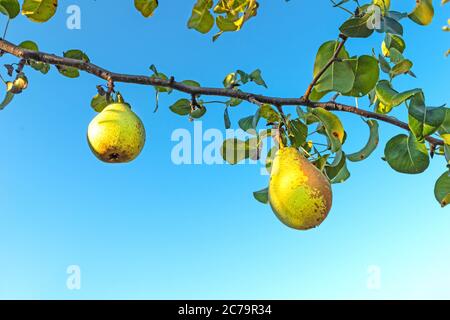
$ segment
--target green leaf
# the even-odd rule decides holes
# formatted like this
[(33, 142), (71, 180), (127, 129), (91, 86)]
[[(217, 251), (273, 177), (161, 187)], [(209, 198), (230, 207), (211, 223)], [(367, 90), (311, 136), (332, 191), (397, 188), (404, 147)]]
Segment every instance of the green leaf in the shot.
[(253, 193), (254, 198), (258, 201), (264, 204), (268, 204), (269, 203), (268, 192), (268, 188), (264, 188), (264, 189), (254, 192)]
[(399, 93), (393, 89), (388, 80), (382, 80), (378, 82), (376, 89), (376, 94), (382, 106), (383, 107), (376, 111), (383, 113), (387, 113), (391, 111), (393, 107), (395, 107), (401, 104), (410, 98), (417, 93), (421, 92), (420, 88), (406, 91), (402, 93)]
[(416, 6), (414, 10), (409, 14), (409, 18), (413, 21), (420, 25), (427, 25), (431, 23), (433, 19), (434, 15), (434, 10), (432, 2), (432, 0), (416, 0)]
[(387, 144), (385, 148), (385, 157), (389, 165), (395, 170), (402, 173), (411, 174), (416, 174), (424, 172), (428, 168), (430, 161), (427, 149), (424, 143), (419, 142), (412, 134), (408, 136), (404, 134), (400, 134), (391, 139)]
[(435, 185), (434, 193), (437, 200), (440, 204), (443, 208), (444, 207), (450, 203), (450, 171), (447, 171), (438, 179)]
[(224, 141), (221, 150), (221, 154), (223, 159), (230, 164), (234, 165), (245, 159), (249, 156), (246, 142), (236, 138), (232, 138)]
[(21, 42), (18, 46), (24, 49), (25, 49), (33, 51), (39, 51), (38, 46), (35, 42), (28, 40), (26, 41)]
[[(66, 52), (64, 52), (64, 57), (72, 59), (79, 60), (86, 62), (90, 61), (88, 57), (85, 53), (80, 50), (73, 49), (75, 50), (70, 50)], [(67, 77), (72, 78), (77, 78), (80, 74), (78, 69), (73, 67), (69, 67), (58, 65), (57, 68), (60, 73)]]
[(382, 32), (400, 35), (403, 35), (403, 26), (395, 19), (386, 16), (382, 18), (381, 29), (376, 31)]
[(144, 17), (148, 17), (152, 16), (155, 10), (158, 6), (158, 0), (134, 0), (134, 3), (136, 8)]
[(253, 124), (254, 115), (253, 115), (251, 116), (250, 116), (240, 119), (238, 122), (240, 128), (245, 131), (249, 131), (251, 129), (257, 129), (253, 126), (254, 122)]
[(442, 134), (450, 133), (450, 109), (448, 108), (446, 108), (446, 115), (444, 120), (438, 131), (441, 135)]
[(366, 38), (370, 36), (374, 31), (374, 29), (368, 27), (368, 23), (374, 13), (374, 11), (367, 13), (362, 17), (357, 17), (351, 18), (342, 24), (339, 29), (342, 33), (348, 37), (359, 38)]
[(7, 92), (5, 97), (3, 101), (0, 104), (0, 110), (2, 110), (11, 102), (14, 97), (14, 94), (10, 92)]
[(260, 114), (261, 118), (263, 118), (267, 120), (267, 122), (274, 123), (280, 121), (281, 118), (279, 114), (271, 105), (267, 104), (263, 104), (260, 108)]
[(58, 0), (24, 0), (22, 7), (22, 14), (34, 22), (39, 22), (39, 23), (48, 21), (49, 19), (53, 17), (56, 11), (58, 4)]
[(202, 33), (208, 33), (212, 28), (214, 24), (214, 18), (210, 11), (213, 5), (213, 0), (197, 0), (197, 1), (193, 8), (191, 17), (188, 22), (188, 28), (197, 30)]
[(91, 101), (91, 106), (96, 112), (100, 112), (103, 111), (104, 108), (110, 104), (110, 103), (107, 99), (106, 95), (104, 95), (96, 94)]
[(228, 108), (225, 108), (224, 113), (224, 124), (226, 129), (232, 128), (231, 127), (231, 121), (229, 115)]
[(205, 106), (201, 106), (190, 112), (190, 117), (194, 119), (198, 119), (204, 116), (204, 115), (207, 111), (207, 108)]
[(361, 161), (367, 159), (373, 152), (377, 147), (379, 142), (379, 126), (377, 121), (375, 120), (369, 120), (364, 122), (366, 122), (366, 123), (369, 127), (370, 132), (369, 139), (366, 145), (359, 151), (355, 153), (347, 155), (348, 160), (355, 162)]
[(191, 101), (187, 99), (180, 99), (171, 106), (169, 108), (171, 111), (179, 115), (184, 116), (189, 115), (191, 112)]
[(266, 89), (267, 87), (267, 86), (261, 75), (261, 70), (258, 69), (254, 71), (249, 75), (251, 81), (252, 81), (257, 84), (265, 87)]
[(379, 57), (380, 67), (383, 72), (389, 74), (391, 70), (391, 68), (387, 60), (380, 54)]
[(339, 118), (334, 114), (322, 108), (314, 108), (311, 112), (323, 125), (325, 129), (327, 135), (330, 140), (331, 146), (331, 151), (336, 152), (341, 149), (342, 144), (344, 141), (344, 136), (345, 134), (343, 126)]
[(404, 52), (406, 48), (406, 44), (402, 37), (399, 35), (387, 33), (384, 40), (382, 44), (382, 51), (384, 56), (389, 57), (390, 55), (390, 49), (394, 48), (399, 51), (398, 52), (402, 53)]
[(357, 97), (362, 97), (368, 94), (371, 90), (375, 88), (379, 78), (379, 71), (378, 60), (372, 56), (364, 55), (352, 60), (353, 71), (355, 75), (355, 79), (352, 90), (348, 93), (346, 95)]
[(391, 70), (390, 74), (391, 78), (393, 78), (399, 75), (408, 73), (412, 67), (413, 66), (413, 62), (407, 59), (404, 60), (396, 64)]
[(342, 183), (347, 180), (350, 176), (350, 172), (348, 170), (346, 163), (346, 155), (341, 151), (339, 151), (334, 162), (332, 164), (325, 166), (325, 172), (331, 183), (335, 184), (336, 183)]
[(232, 138), (224, 141), (221, 150), (221, 154), (223, 159), (227, 162), (233, 165), (236, 164), (245, 159), (251, 158), (255, 160), (259, 158), (261, 143), (261, 139), (257, 138), (248, 139), (247, 141), (243, 141), (236, 138)]
[(14, 19), (20, 12), (20, 5), (18, 1), (19, 0), (0, 0), (0, 13), (4, 14), (4, 15), (8, 16), (9, 19)]
[[(334, 62), (320, 78), (315, 87), (318, 92), (325, 92), (336, 91), (344, 94), (350, 91), (353, 87), (355, 76), (353, 72), (351, 64), (347, 61), (341, 61), (337, 62)], [(328, 41), (319, 48), (316, 58), (314, 68), (314, 77), (316, 77), (333, 56), (339, 44), (339, 41)], [(338, 56), (339, 59), (348, 59), (349, 55), (343, 47)]]
[(434, 108), (426, 107), (423, 93), (418, 93), (411, 98), (408, 111), (409, 115), (408, 119), (409, 119), (408, 123), (412, 133), (414, 134), (418, 141), (423, 141), (425, 137), (426, 137), (436, 132), (443, 123), (445, 119), (446, 115), (446, 108), (442, 107)]
[(296, 119), (289, 122), (288, 131), (289, 135), (289, 139), (291, 143), (294, 147), (298, 148), (303, 145), (306, 141), (306, 140), (308, 133), (308, 128), (300, 119)]
[(185, 80), (181, 82), (183, 84), (189, 86), (195, 87), (199, 87), (201, 86), (200, 83), (196, 82), (198, 81), (190, 80)]

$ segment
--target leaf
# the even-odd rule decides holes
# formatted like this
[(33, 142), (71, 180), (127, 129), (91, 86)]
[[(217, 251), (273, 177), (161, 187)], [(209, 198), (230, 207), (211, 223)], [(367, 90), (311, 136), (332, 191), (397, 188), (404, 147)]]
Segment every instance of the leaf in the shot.
[(341, 151), (339, 151), (338, 155), (335, 157), (337, 157), (334, 162), (330, 165), (325, 166), (325, 172), (331, 183), (335, 184), (336, 183), (341, 183), (345, 181), (350, 177), (350, 173), (348, 170), (346, 163), (346, 155)]
[(155, 10), (158, 6), (158, 0), (134, 0), (134, 3), (137, 10), (146, 18), (152, 16)]
[(48, 21), (49, 19), (53, 17), (56, 11), (58, 4), (58, 0), (24, 0), (22, 7), (22, 14), (34, 22), (39, 22), (39, 23)]
[(408, 136), (404, 134), (400, 134), (389, 140), (385, 148), (385, 157), (389, 165), (395, 170), (402, 173), (411, 174), (416, 174), (424, 172), (428, 168), (430, 161), (427, 149), (424, 143), (419, 142), (412, 134)]
[(306, 140), (308, 133), (308, 128), (300, 119), (296, 119), (289, 122), (288, 130), (290, 142), (291, 142), (292, 146), (298, 148), (303, 145), (306, 141)]
[(432, 2), (432, 0), (416, 0), (416, 6), (414, 10), (409, 14), (409, 18), (413, 21), (420, 25), (427, 25), (431, 23), (433, 19), (434, 15), (434, 10)]
[(229, 115), (228, 108), (225, 108), (224, 113), (224, 124), (226, 129), (232, 128), (231, 127), (231, 121)]
[(247, 131), (251, 129), (255, 129), (254, 125), (253, 127), (254, 122), (253, 124), (254, 115), (243, 118), (238, 121), (239, 126), (242, 130)]
[(234, 165), (247, 158), (248, 158), (248, 154), (247, 145), (245, 141), (240, 140), (236, 138), (232, 138), (224, 141), (221, 150), (221, 154), (223, 159), (230, 164)]
[[(79, 50), (73, 49), (75, 50), (70, 50), (66, 52), (64, 52), (64, 57), (81, 61), (88, 62), (90, 61), (88, 57), (85, 53), (80, 50)], [(80, 74), (78, 69), (73, 67), (69, 67), (58, 65), (57, 64), (57, 68), (60, 73), (67, 77), (72, 78), (77, 78)]]
[(196, 82), (198, 81), (190, 80), (185, 80), (181, 82), (182, 84), (193, 87), (199, 87), (201, 86), (200, 83)]
[(253, 193), (254, 198), (258, 201), (264, 204), (268, 204), (269, 203), (268, 192), (268, 188), (264, 188), (264, 189), (254, 192)]
[(346, 95), (357, 97), (362, 97), (368, 94), (371, 90), (375, 88), (379, 78), (379, 71), (378, 60), (372, 56), (364, 55), (353, 60), (353, 71), (355, 75), (355, 79), (352, 90), (348, 93)]
[(393, 89), (388, 80), (382, 80), (377, 83), (376, 89), (376, 93), (377, 97), (380, 101), (383, 106), (383, 110), (377, 110), (383, 113), (387, 113), (391, 111), (393, 107), (395, 107), (401, 104), (410, 98), (417, 93), (422, 91), (419, 89), (414, 89), (406, 91), (402, 93), (399, 93)]
[(439, 202), (442, 207), (444, 207), (450, 203), (450, 171), (447, 171), (438, 179), (435, 185), (434, 193), (437, 201)]
[(339, 118), (334, 114), (322, 108), (315, 108), (310, 112), (324, 125), (326, 133), (331, 143), (331, 151), (336, 152), (341, 149), (342, 144), (344, 140), (344, 129), (342, 124)]
[(403, 31), (403, 26), (395, 19), (386, 16), (382, 18), (382, 20), (381, 29), (376, 31), (381, 32), (382, 32), (394, 34), (399, 35), (403, 35), (404, 29)]
[(261, 70), (258, 69), (254, 71), (249, 75), (251, 81), (252, 81), (257, 84), (265, 87), (266, 89), (267, 87), (267, 86), (261, 75)]
[(14, 94), (10, 92), (7, 92), (5, 97), (3, 101), (0, 104), (0, 110), (2, 110), (11, 102), (14, 97)]
[(210, 11), (213, 5), (213, 0), (197, 0), (197, 1), (193, 8), (191, 16), (188, 22), (188, 28), (197, 30), (202, 33), (208, 33), (212, 28), (214, 24), (214, 18)]
[(446, 108), (442, 107), (434, 108), (430, 108), (425, 106), (424, 96), (423, 93), (418, 93), (411, 98), (408, 111), (409, 117), (408, 123), (412, 133), (414, 134), (418, 141), (423, 141), (425, 137), (426, 137), (436, 132), (443, 123), (446, 116)]
[(261, 146), (261, 139), (257, 138), (248, 139), (247, 141), (243, 141), (236, 138), (232, 138), (224, 141), (221, 150), (221, 154), (223, 159), (227, 162), (233, 165), (236, 164), (245, 159), (251, 158), (255, 160), (259, 159)]
[(398, 63), (391, 69), (390, 74), (391, 78), (393, 78), (399, 75), (408, 73), (412, 67), (413, 66), (413, 62), (407, 59), (404, 60)]
[(366, 145), (359, 151), (355, 153), (347, 155), (348, 160), (355, 162), (361, 161), (367, 159), (373, 152), (377, 147), (379, 142), (379, 125), (377, 121), (375, 120), (369, 120), (364, 122), (366, 122), (366, 123), (369, 127), (370, 132), (369, 139)]
[(191, 101), (187, 99), (180, 99), (171, 106), (169, 108), (171, 111), (179, 115), (184, 116), (189, 115), (191, 111)]
[(446, 108), (446, 115), (444, 120), (442, 124), (438, 130), (439, 133), (442, 134), (450, 133), (450, 109), (448, 108)]
[(96, 112), (100, 112), (103, 111), (104, 108), (110, 104), (110, 103), (107, 99), (106, 95), (104, 95), (96, 94), (91, 101), (91, 106)]
[(26, 41), (21, 42), (18, 46), (24, 49), (25, 49), (33, 51), (39, 51), (38, 46), (35, 42), (28, 40)]
[(379, 57), (380, 67), (383, 72), (389, 74), (391, 70), (391, 68), (387, 60), (380, 54)]
[[(353, 87), (355, 77), (351, 65), (348, 61), (342, 61), (340, 62), (334, 62), (320, 78), (315, 87), (318, 92), (325, 92), (336, 91), (344, 94), (350, 91)], [(319, 48), (316, 58), (314, 68), (314, 77), (316, 77), (333, 56), (339, 44), (339, 41), (328, 41)], [(341, 59), (347, 59), (350, 57), (344, 47), (342, 49), (337, 57)]]
[(406, 44), (402, 37), (399, 35), (388, 33), (387, 32), (385, 38), (382, 44), (382, 51), (384, 56), (389, 57), (390, 55), (390, 49), (394, 48), (399, 51), (398, 52), (402, 53), (404, 52), (406, 48)]
[(190, 117), (194, 119), (198, 119), (202, 117), (206, 114), (207, 110), (207, 108), (203, 106), (191, 111), (190, 116)]
[(263, 104), (260, 108), (260, 116), (265, 119), (270, 123), (274, 123), (280, 121), (281, 118), (278, 112), (274, 110), (274, 109), (271, 105), (267, 104)]
[(348, 37), (359, 38), (366, 38), (370, 36), (374, 31), (374, 29), (368, 27), (368, 23), (374, 13), (373, 11), (365, 14), (363, 17), (359, 17), (351, 18), (342, 24), (339, 29), (342, 33)]
[(213, 37), (213, 42), (225, 32), (234, 31), (239, 31), (248, 20), (253, 17), (257, 15), (257, 10), (259, 6), (258, 2), (255, 0), (220, 0), (214, 9), (214, 12), (220, 14), (225, 14), (216, 18), (217, 27), (221, 30)]
[(20, 5), (18, 1), (19, 0), (0, 0), (0, 13), (4, 14), (4, 15), (8, 16), (9, 19), (14, 19), (20, 12)]

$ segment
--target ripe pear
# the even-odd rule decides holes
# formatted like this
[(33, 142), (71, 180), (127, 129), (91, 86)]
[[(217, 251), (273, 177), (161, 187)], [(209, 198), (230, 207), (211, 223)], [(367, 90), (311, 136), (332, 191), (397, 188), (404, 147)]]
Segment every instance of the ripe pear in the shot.
[(102, 112), (97, 115), (89, 124), (87, 136), (90, 148), (98, 159), (108, 163), (123, 163), (133, 161), (140, 153), (144, 146), (146, 137), (144, 125), (140, 119), (131, 109), (129, 104), (121, 102), (111, 104), (104, 108)]
[(296, 148), (290, 147), (283, 147), (278, 151), (274, 161), (271, 173), (269, 187), (269, 201), (273, 211), (280, 220), (286, 225), (292, 228), (300, 230), (306, 230), (316, 227), (322, 223), (327, 216), (331, 208), (332, 202), (332, 192), (330, 183), (323, 173), (307, 160)]

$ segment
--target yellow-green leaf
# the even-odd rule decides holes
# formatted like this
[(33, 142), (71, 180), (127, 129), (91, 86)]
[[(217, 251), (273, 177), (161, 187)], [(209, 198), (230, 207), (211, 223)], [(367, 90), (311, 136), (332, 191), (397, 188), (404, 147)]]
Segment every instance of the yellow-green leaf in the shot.
[(193, 8), (191, 16), (188, 22), (188, 28), (197, 30), (202, 33), (208, 33), (214, 25), (214, 18), (210, 11), (213, 5), (213, 0), (197, 0), (197, 1)]
[(434, 10), (432, 2), (432, 0), (416, 0), (416, 6), (414, 10), (409, 14), (409, 18), (413, 21), (420, 25), (427, 25), (431, 23), (434, 16)]
[(158, 0), (134, 0), (134, 3), (136, 8), (144, 17), (148, 17), (152, 16), (155, 10), (158, 6)]
[(58, 4), (58, 0), (24, 0), (22, 7), (22, 14), (29, 18), (32, 22), (45, 22), (52, 18), (56, 11)]

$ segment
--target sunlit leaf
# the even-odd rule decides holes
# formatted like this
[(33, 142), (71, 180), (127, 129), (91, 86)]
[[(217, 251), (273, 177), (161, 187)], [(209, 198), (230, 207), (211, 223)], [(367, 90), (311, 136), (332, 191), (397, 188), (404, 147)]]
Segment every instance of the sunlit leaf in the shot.
[(158, 0), (134, 0), (134, 3), (136, 8), (144, 17), (148, 17), (152, 16), (155, 10), (158, 6)]
[(344, 140), (344, 129), (342, 124), (339, 118), (334, 114), (322, 108), (314, 108), (311, 112), (323, 125), (325, 129), (327, 135), (330, 140), (331, 144), (331, 151), (336, 152), (341, 149), (342, 144)]
[(427, 25), (431, 23), (433, 19), (434, 15), (434, 10), (432, 2), (432, 0), (416, 0), (416, 6), (414, 10), (409, 14), (409, 18), (413, 21), (420, 25)]
[(9, 17), (7, 18), (14, 19), (20, 12), (20, 5), (18, 1), (19, 0), (0, 0), (0, 13), (4, 14), (5, 15)]
[(22, 7), (22, 14), (34, 22), (45, 22), (52, 18), (56, 12), (58, 4), (58, 0), (24, 0)]
[(214, 24), (214, 18), (210, 11), (213, 5), (213, 0), (197, 0), (197, 1), (193, 8), (191, 17), (188, 22), (188, 28), (197, 30), (202, 33), (208, 33), (212, 28)]

